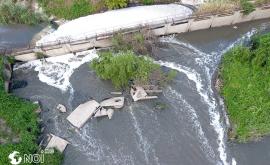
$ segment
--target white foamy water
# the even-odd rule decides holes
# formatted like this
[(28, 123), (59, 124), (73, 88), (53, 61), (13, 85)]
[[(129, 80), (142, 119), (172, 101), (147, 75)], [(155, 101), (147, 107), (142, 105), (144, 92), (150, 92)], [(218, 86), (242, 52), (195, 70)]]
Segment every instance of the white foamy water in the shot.
[(170, 20), (174, 18), (186, 18), (192, 14), (192, 10), (185, 6), (180, 5), (176, 4), (165, 4), (167, 5), (162, 5), (140, 6), (132, 7), (116, 10), (109, 11), (78, 18), (62, 25), (54, 32), (45, 36), (39, 41), (35, 44), (38, 46), (53, 43), (60, 41), (71, 41), (83, 39), (87, 37), (93, 37), (99, 34), (104, 34), (110, 32), (117, 31), (128, 28), (133, 28), (139, 26), (143, 26), (155, 24), (164, 23), (164, 21)]
[[(256, 29), (253, 29), (249, 32), (248, 32), (231, 44), (221, 51), (219, 52), (213, 52), (209, 54), (203, 52), (199, 50), (190, 44), (179, 41), (173, 37), (166, 37), (161, 40), (163, 42), (171, 43), (186, 47), (190, 49), (194, 52), (199, 55), (195, 60), (203, 69), (207, 76), (205, 87), (203, 90), (203, 85), (202, 80), (200, 74), (193, 69), (188, 68), (171, 62), (158, 61), (158, 63), (162, 65), (178, 71), (183, 73), (191, 80), (196, 83), (196, 88), (198, 92), (203, 100), (209, 107), (208, 111), (211, 119), (211, 124), (214, 128), (217, 133), (218, 137), (217, 141), (218, 145), (219, 156), (221, 160), (224, 165), (230, 165), (228, 164), (236, 165), (237, 163), (233, 157), (230, 163), (227, 160), (227, 156), (225, 142), (225, 129), (221, 120), (221, 116), (217, 109), (217, 100), (213, 97), (213, 93), (211, 85), (211, 81), (214, 70), (211, 71), (207, 66), (216, 66), (220, 60), (221, 56), (236, 45), (240, 44), (244, 41), (249, 39), (256, 33)], [(225, 119), (225, 124), (229, 124), (227, 115)], [(220, 102), (223, 107), (222, 100), (221, 102)]]
[(199, 142), (201, 145), (202, 150), (205, 152), (207, 157), (210, 162), (213, 162), (215, 158), (215, 154), (207, 139), (203, 130), (200, 121), (199, 123), (198, 115), (197, 115), (195, 110), (194, 109), (183, 97), (180, 93), (170, 87), (168, 87), (168, 90), (164, 92), (164, 95), (168, 97), (176, 100), (184, 104), (184, 107), (186, 107), (185, 112), (188, 112), (190, 121), (192, 121), (192, 125), (196, 132), (199, 139)]
[(149, 163), (150, 152), (152, 152), (154, 156), (154, 160), (156, 161), (155, 164), (158, 165), (159, 165), (158, 158), (155, 153), (155, 151), (153, 147), (151, 147), (151, 144), (150, 144), (145, 136), (143, 136), (142, 131), (137, 120), (135, 114), (134, 116), (133, 107), (131, 106), (128, 108), (130, 109), (130, 113), (132, 118), (134, 127), (135, 127), (135, 131), (139, 139), (139, 150), (144, 153), (144, 157), (145, 157), (146, 164), (150, 164)]
[(57, 88), (65, 92), (71, 87), (70, 81), (69, 80), (74, 71), (78, 68), (83, 64), (92, 60), (98, 56), (95, 49), (77, 53), (76, 55), (72, 54), (68, 54), (54, 57), (46, 58), (46, 61), (38, 60), (30, 61), (25, 63), (21, 65), (14, 66), (14, 70), (20, 69), (24, 70), (25, 69), (33, 69), (38, 72), (38, 77), (40, 81)]
[(220, 122), (221, 117), (219, 113), (216, 109), (216, 105), (215, 100), (213, 97), (209, 97), (208, 94), (209, 94), (208, 91), (203, 89), (203, 85), (199, 74), (196, 71), (171, 62), (167, 62), (159, 61), (158, 63), (161, 65), (174, 69), (185, 74), (191, 81), (195, 82), (196, 86), (196, 88), (202, 99), (208, 106), (209, 107), (208, 109), (211, 120), (211, 122), (210, 124), (215, 128), (213, 129), (217, 132), (218, 138), (217, 142), (218, 144), (218, 150), (220, 154), (220, 158), (222, 162), (224, 165), (228, 165), (224, 139), (224, 133), (225, 131), (221, 123)]
[(98, 164), (111, 164), (115, 165), (122, 164), (134, 165), (135, 161), (133, 157), (127, 153), (123, 151), (122, 150), (124, 146), (118, 145), (118, 148), (114, 150), (100, 139), (98, 137), (96, 130), (93, 129), (93, 127), (87, 124), (81, 129), (79, 134), (78, 134), (73, 138), (68, 140), (72, 143), (73, 147), (74, 146), (81, 151), (80, 152), (87, 156), (90, 162), (94, 162)]

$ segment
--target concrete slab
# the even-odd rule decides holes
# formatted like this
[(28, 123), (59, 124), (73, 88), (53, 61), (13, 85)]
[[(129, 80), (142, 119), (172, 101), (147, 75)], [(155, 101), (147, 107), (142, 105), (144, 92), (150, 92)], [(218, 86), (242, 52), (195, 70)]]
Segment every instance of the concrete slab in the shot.
[(100, 103), (101, 106), (104, 107), (113, 107), (119, 109), (123, 107), (124, 105), (124, 97), (112, 97), (114, 98), (110, 98), (105, 100)]
[(55, 148), (61, 152), (61, 153), (65, 150), (66, 146), (70, 143), (64, 139), (61, 138), (52, 134), (50, 134), (51, 137), (49, 142), (47, 146), (46, 145), (46, 149), (51, 148)]
[(148, 95), (144, 88), (139, 86), (133, 86), (130, 91), (130, 93), (134, 101), (145, 100), (150, 99), (154, 99), (159, 97), (156, 96), (148, 96)]
[(100, 106), (100, 104), (94, 100), (92, 100), (78, 106), (67, 118), (68, 121), (73, 125), (78, 128), (81, 128), (87, 121), (89, 119), (92, 117)]

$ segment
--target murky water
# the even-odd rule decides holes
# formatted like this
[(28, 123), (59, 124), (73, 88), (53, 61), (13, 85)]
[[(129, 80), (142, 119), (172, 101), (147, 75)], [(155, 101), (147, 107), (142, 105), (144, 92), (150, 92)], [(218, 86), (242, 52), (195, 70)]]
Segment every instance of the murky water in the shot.
[[(40, 100), (43, 108), (42, 116), (46, 132), (50, 132), (66, 139), (71, 143), (65, 151), (64, 165), (115, 164), (124, 164), (139, 165), (143, 164), (164, 165), (191, 165), (230, 164), (251, 165), (255, 163), (261, 165), (268, 164), (270, 159), (269, 147), (263, 147), (268, 144), (270, 139), (266, 138), (261, 142), (245, 144), (228, 143), (226, 135), (227, 120), (222, 101), (212, 88), (212, 77), (220, 61), (221, 55), (234, 45), (249, 39), (256, 31), (270, 27), (267, 20), (240, 25), (237, 29), (229, 27), (200, 31), (174, 36), (165, 37), (160, 39), (168, 45), (154, 50), (157, 57), (156, 61), (165, 67), (177, 70), (178, 74), (175, 80), (167, 86), (157, 100), (137, 102), (132, 102), (130, 97), (127, 97), (126, 106), (121, 110), (116, 112), (111, 120), (104, 118), (91, 120), (77, 133), (66, 120), (69, 113), (80, 104), (93, 98), (98, 101), (111, 96), (109, 92), (114, 90), (109, 82), (98, 79), (93, 71), (89, 69), (87, 62), (97, 55), (94, 50), (79, 54), (77, 58), (70, 55), (50, 59), (46, 64), (38, 61), (18, 65), (14, 73), (14, 80), (27, 82), (27, 87), (14, 89), (13, 93), (18, 96), (32, 100)], [(54, 109), (58, 103), (68, 106), (68, 111), (65, 115)], [(154, 110), (155, 102), (161, 102), (166, 104), (166, 110)]]
[(0, 49), (7, 48), (5, 49), (16, 48), (27, 47), (30, 43), (32, 39), (35, 34), (42, 30), (43, 26), (41, 25), (34, 26), (20, 25), (0, 25)]

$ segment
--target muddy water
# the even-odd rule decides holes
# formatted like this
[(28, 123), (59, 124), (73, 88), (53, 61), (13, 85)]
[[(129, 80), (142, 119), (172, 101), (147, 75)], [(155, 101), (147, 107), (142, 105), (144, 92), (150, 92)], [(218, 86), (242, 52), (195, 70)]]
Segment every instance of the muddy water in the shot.
[[(263, 30), (269, 28), (268, 20), (239, 25), (237, 29), (226, 27), (183, 34), (182, 35), (165, 37), (160, 40), (168, 46), (155, 49), (156, 62), (164, 66), (164, 70), (170, 68), (178, 71), (176, 79), (164, 89), (162, 95), (156, 100), (137, 102), (132, 102), (130, 97), (127, 97), (126, 106), (121, 110), (116, 112), (111, 120), (104, 118), (91, 120), (77, 133), (67, 121), (66, 117), (80, 104), (93, 98), (100, 101), (111, 96), (109, 92), (114, 90), (109, 82), (98, 79), (93, 71), (89, 69), (87, 62), (97, 55), (94, 50), (80, 54), (77, 58), (70, 55), (57, 58), (53, 58), (44, 64), (38, 61), (18, 65), (14, 73), (14, 80), (27, 82), (27, 87), (14, 89), (13, 93), (18, 96), (32, 100), (40, 100), (43, 108), (42, 117), (46, 132), (51, 132), (72, 142), (65, 151), (64, 165), (115, 164), (136, 164), (186, 165), (232, 164), (251, 165), (255, 163), (261, 165), (268, 164), (270, 159), (269, 148), (265, 147), (270, 142), (268, 138), (256, 143), (242, 144), (228, 143), (226, 135), (227, 120), (222, 101), (212, 88), (212, 76), (220, 61), (221, 55), (231, 47), (246, 40), (258, 30)], [(62, 114), (55, 110), (55, 106), (60, 103), (65, 105), (69, 108), (67, 114)], [(158, 101), (166, 104), (166, 109), (161, 111), (153, 109)]]
[(32, 39), (35, 34), (42, 30), (43, 26), (41, 25), (34, 26), (20, 25), (0, 25), (0, 49), (3, 48), (7, 48), (7, 49), (11, 48), (15, 48), (26, 47), (30, 43)]

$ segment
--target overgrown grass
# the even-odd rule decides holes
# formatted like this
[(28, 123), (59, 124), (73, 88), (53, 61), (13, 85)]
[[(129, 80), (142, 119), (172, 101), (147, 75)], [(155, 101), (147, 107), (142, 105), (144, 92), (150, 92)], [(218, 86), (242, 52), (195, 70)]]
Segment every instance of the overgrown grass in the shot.
[(229, 12), (233, 11), (238, 8), (240, 6), (238, 1), (226, 0), (213, 0), (215, 1), (210, 1), (205, 3), (201, 5), (200, 6), (196, 12), (193, 14), (198, 15), (211, 14), (215, 14), (223, 12)]
[(250, 47), (238, 46), (233, 49), (224, 55), (221, 67), (221, 77), (223, 82), (223, 86), (221, 92), (224, 97), (229, 117), (232, 123), (232, 127), (231, 138), (236, 138), (238, 141), (243, 142), (249, 141), (270, 133), (270, 75), (269, 77), (270, 69), (270, 33), (262, 36), (258, 36), (253, 39)]
[(233, 11), (241, 9), (245, 15), (247, 15), (255, 10), (256, 4), (259, 5), (266, 4), (268, 0), (258, 0), (253, 3), (251, 0), (212, 0), (201, 5), (198, 9), (194, 14), (197, 15), (216, 14), (228, 12), (233, 12)]
[(270, 0), (255, 0), (255, 4), (258, 5), (269, 4), (270, 2)]
[[(5, 165), (10, 164), (10, 160), (8, 159), (8, 155), (14, 151), (18, 151), (22, 154), (32, 154), (37, 152), (38, 148), (37, 141), (37, 137), (39, 133), (39, 129), (37, 119), (39, 118), (35, 112), (35, 110), (39, 107), (25, 100), (16, 97), (11, 94), (7, 94), (4, 90), (3, 67), (3, 56), (0, 56), (0, 118), (5, 120), (7, 125), (11, 128), (13, 132), (17, 134), (20, 139), (18, 143), (14, 144), (12, 143), (0, 145), (0, 164)], [(50, 156), (45, 162), (50, 161), (53, 157), (53, 159), (59, 159), (59, 163), (61, 160), (57, 153)], [(57, 163), (55, 164), (49, 164), (52, 165), (60, 165)], [(52, 162), (57, 162), (56, 160)]]
[(129, 34), (125, 34), (119, 33), (115, 34), (112, 39), (112, 47), (115, 52), (122, 51), (126, 51), (131, 50), (137, 54), (144, 55), (151, 55), (153, 47), (154, 47), (158, 40), (156, 36), (152, 34), (152, 32), (148, 30), (142, 30), (141, 32), (137, 32)]
[(45, 11), (48, 15), (53, 15), (57, 17), (58, 18), (64, 18), (69, 20), (84, 16), (91, 14), (95, 11), (91, 1), (87, 0), (68, 0), (70, 1), (64, 0), (38, 0), (41, 5)]
[(47, 20), (46, 19), (46, 18), (39, 13), (35, 13), (35, 12), (19, 4), (14, 3), (10, 0), (3, 0), (1, 1), (0, 2), (0, 24), (28, 24), (32, 25), (40, 23)]

